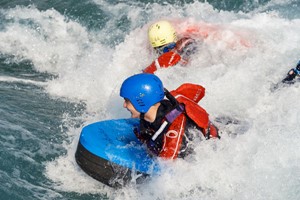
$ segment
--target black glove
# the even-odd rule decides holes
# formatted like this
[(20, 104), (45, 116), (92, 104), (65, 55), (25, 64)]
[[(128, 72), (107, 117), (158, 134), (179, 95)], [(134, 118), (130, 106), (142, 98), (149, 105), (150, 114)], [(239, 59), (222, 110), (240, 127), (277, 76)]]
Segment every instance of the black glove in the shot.
[(147, 148), (150, 150), (152, 154), (158, 156), (160, 151), (160, 148), (159, 148), (157, 143), (151, 139), (147, 141)]
[[(290, 82), (296, 77), (297, 73), (295, 70), (296, 69), (291, 69), (287, 74), (287, 76), (281, 81), (284, 83), (289, 83)], [(300, 66), (299, 67), (300, 69)]]

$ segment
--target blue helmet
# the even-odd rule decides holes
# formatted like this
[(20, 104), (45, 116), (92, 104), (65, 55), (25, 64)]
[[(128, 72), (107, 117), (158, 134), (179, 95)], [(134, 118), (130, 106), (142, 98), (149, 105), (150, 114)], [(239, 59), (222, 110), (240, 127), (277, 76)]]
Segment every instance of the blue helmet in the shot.
[(152, 105), (156, 104), (164, 98), (164, 88), (162, 83), (160, 79), (156, 76), (152, 74), (140, 73), (142, 74), (137, 74), (130, 77), (125, 80), (122, 85), (120, 91), (120, 96), (129, 100), (137, 111), (142, 113), (146, 113)]

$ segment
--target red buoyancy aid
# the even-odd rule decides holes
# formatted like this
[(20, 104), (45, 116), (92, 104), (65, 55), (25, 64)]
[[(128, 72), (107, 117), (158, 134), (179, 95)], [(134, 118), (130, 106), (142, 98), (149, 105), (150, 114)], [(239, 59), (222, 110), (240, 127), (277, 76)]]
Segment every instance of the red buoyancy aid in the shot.
[(197, 104), (204, 96), (205, 92), (205, 88), (199, 85), (189, 83), (185, 83), (175, 90), (170, 92), (176, 99), (179, 103), (184, 105), (184, 111), (178, 116), (176, 118), (171, 124), (164, 136), (164, 144), (162, 149), (158, 156), (167, 159), (176, 159), (180, 151), (181, 147), (182, 140), (185, 133), (185, 128), (187, 119), (187, 115), (192, 121), (194, 121), (197, 126), (202, 129), (203, 135), (210, 134), (210, 136), (219, 138), (218, 131), (216, 127), (209, 121), (208, 113), (200, 106)]
[(176, 99), (179, 103), (184, 104), (186, 114), (201, 128), (206, 129), (208, 128), (209, 120), (208, 114), (200, 105), (196, 104), (204, 97), (205, 93), (205, 88), (199, 85), (198, 85), (187, 83), (178, 88), (180, 90), (175, 90), (170, 92)]
[(176, 159), (180, 151), (183, 137), (185, 133), (185, 128), (187, 119), (183, 112), (175, 119), (168, 129), (165, 135), (164, 136), (164, 144), (161, 151), (158, 156), (167, 159)]
[(157, 69), (162, 68), (166, 68), (171, 67), (175, 65), (179, 62), (180, 62), (183, 64), (187, 64), (187, 60), (186, 58), (182, 58), (181, 53), (185, 50), (183, 49), (195, 41), (194, 40), (190, 38), (186, 38), (186, 37), (177, 41), (176, 44), (175, 48), (170, 51), (163, 54), (156, 59), (147, 67), (142, 71), (145, 73), (149, 73), (153, 74)]
[(182, 96), (191, 100), (196, 103), (197, 103), (204, 97), (205, 93), (205, 89), (203, 86), (190, 83), (184, 83), (175, 90), (171, 91), (170, 93), (175, 97), (180, 97)]

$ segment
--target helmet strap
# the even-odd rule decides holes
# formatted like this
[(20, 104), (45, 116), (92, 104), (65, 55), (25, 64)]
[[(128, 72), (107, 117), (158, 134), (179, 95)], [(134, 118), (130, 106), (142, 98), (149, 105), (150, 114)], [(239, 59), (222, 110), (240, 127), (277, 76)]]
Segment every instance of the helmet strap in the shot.
[(145, 113), (140, 113), (140, 119), (143, 120), (144, 120), (144, 117)]
[(165, 88), (164, 87), (165, 96), (166, 96), (169, 101), (170, 99), (170, 101), (174, 107), (177, 107), (179, 104), (175, 97)]

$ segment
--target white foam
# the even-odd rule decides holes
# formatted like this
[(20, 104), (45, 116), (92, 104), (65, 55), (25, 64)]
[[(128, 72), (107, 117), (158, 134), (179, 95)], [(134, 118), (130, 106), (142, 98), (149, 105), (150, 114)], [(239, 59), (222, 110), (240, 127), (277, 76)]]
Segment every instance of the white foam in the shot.
[(46, 83), (44, 82), (39, 81), (35, 81), (27, 79), (18, 78), (7, 76), (0, 76), (0, 81), (5, 82), (16, 82), (21, 83), (30, 84), (38, 86), (46, 86)]
[[(81, 128), (72, 129), (67, 133), (72, 140), (71, 144), (65, 144), (68, 154), (46, 164), (46, 175), (57, 184), (57, 189), (82, 193), (93, 193), (106, 194), (113, 199), (267, 199), (299, 199), (299, 168), (300, 164), (299, 141), (299, 126), (300, 114), (299, 103), (300, 93), (298, 84), (272, 92), (270, 90), (271, 83), (275, 83), (281, 80), (289, 69), (295, 66), (300, 54), (300, 19), (291, 20), (283, 18), (275, 11), (262, 13), (254, 12), (248, 14), (220, 11), (215, 10), (206, 3), (195, 2), (182, 8), (155, 4), (147, 11), (150, 16), (147, 24), (160, 18), (177, 19), (185, 17), (188, 21), (187, 25), (207, 22), (217, 27), (213, 35), (203, 40), (199, 47), (199, 52), (195, 54), (188, 65), (159, 70), (157, 74), (169, 90), (176, 89), (181, 83), (188, 82), (202, 84), (206, 89), (206, 95), (200, 103), (210, 114), (211, 118), (221, 115), (233, 116), (245, 121), (249, 126), (245, 134), (230, 138), (226, 133), (229, 129), (223, 130), (224, 134), (220, 141), (203, 141), (196, 149), (196, 156), (188, 160), (178, 160), (160, 176), (153, 178), (151, 182), (141, 186), (130, 186), (114, 192), (84, 174), (75, 163), (74, 154)], [(82, 117), (88, 123), (106, 118), (116, 118), (129, 117), (129, 113), (122, 109), (122, 100), (119, 96), (119, 88), (123, 80), (130, 75), (137, 73), (153, 61), (146, 36), (147, 26), (139, 27), (139, 22), (135, 22), (133, 28), (122, 43), (113, 48), (104, 45), (101, 41), (102, 34), (108, 31), (90, 32), (79, 24), (70, 20), (66, 21), (64, 17), (54, 10), (40, 11), (33, 8), (16, 8), (7, 13), (10, 19), (15, 19), (4, 32), (0, 32), (0, 51), (31, 60), (38, 71), (47, 71), (59, 75), (58, 78), (47, 82), (46, 89), (50, 95), (58, 96), (76, 100), (80, 99), (86, 102), (88, 111), (98, 113)], [(18, 22), (19, 19), (27, 19), (29, 15), (38, 26), (35, 30)], [(130, 17), (131, 21), (139, 20), (138, 13), (146, 10), (137, 9)], [(247, 48), (239, 42), (241, 37), (252, 45)], [(130, 6), (123, 5), (122, 9), (132, 10)]]

